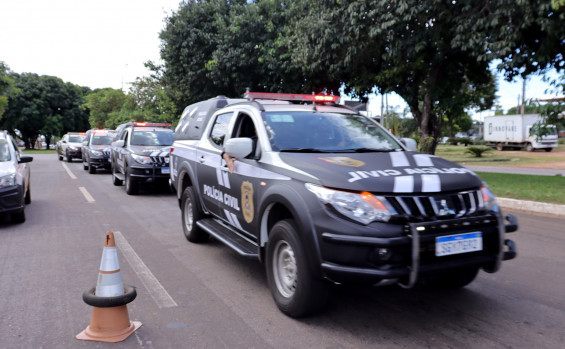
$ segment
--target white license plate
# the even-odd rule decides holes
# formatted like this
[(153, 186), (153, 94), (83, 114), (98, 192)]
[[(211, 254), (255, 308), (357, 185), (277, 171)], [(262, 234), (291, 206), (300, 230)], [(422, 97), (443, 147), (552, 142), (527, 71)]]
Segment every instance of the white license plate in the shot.
[(170, 173), (170, 169), (168, 167), (165, 167), (161, 168), (161, 173), (164, 174), (168, 174)]
[(436, 243), (435, 256), (442, 256), (480, 251), (482, 250), (482, 232), (470, 232), (472, 233), (459, 234), (446, 236), (436, 237)]

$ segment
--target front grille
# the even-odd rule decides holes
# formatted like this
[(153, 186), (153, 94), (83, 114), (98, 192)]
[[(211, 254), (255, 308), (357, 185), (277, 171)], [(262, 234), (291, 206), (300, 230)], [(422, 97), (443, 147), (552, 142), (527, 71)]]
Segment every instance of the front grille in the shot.
[(473, 216), (484, 208), (484, 204), (482, 194), (479, 190), (471, 190), (449, 194), (441, 193), (429, 196), (421, 196), (417, 195), (411, 196), (386, 196), (386, 198), (400, 216), (409, 221), (423, 221), (447, 219), (458, 218), (468, 216)]
[(163, 166), (168, 166), (169, 162), (169, 156), (150, 156), (151, 161), (158, 166), (165, 167)]
[(111, 157), (110, 156), (110, 150), (103, 150), (102, 152), (104, 157), (107, 158)]

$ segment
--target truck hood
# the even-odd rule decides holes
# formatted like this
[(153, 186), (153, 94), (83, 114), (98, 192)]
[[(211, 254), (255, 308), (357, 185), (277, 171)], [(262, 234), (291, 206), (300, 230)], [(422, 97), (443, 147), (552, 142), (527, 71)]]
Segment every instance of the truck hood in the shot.
[(164, 147), (160, 146), (131, 146), (131, 149), (134, 154), (149, 156), (169, 156), (169, 151), (170, 153), (171, 146), (166, 146)]
[(478, 187), (482, 182), (479, 177), (470, 170), (451, 162), (435, 156), (413, 152), (404, 152), (343, 153), (280, 153), (280, 158), (288, 165), (303, 171), (319, 179), (321, 185), (332, 188), (356, 191), (369, 191), (375, 193), (428, 193), (465, 190)]
[(1, 177), (12, 174), (16, 172), (13, 162), (9, 161), (4, 161), (0, 162), (0, 177)]

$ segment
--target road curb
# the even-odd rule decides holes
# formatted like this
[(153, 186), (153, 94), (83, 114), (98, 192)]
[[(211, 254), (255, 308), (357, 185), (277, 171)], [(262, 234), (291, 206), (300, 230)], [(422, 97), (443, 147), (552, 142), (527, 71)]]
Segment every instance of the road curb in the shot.
[(507, 208), (526, 211), (534, 212), (545, 213), (562, 216), (565, 216), (565, 205), (551, 204), (532, 201), (519, 200), (506, 198), (502, 198), (498, 197), (497, 201), (502, 207)]

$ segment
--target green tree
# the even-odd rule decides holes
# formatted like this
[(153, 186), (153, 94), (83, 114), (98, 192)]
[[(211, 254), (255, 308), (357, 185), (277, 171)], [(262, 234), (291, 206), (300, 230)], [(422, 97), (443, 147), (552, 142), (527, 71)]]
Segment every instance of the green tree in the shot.
[(198, 1), (192, 0), (182, 4), (178, 11), (167, 18), (165, 29), (159, 34), (162, 42), (161, 57), (165, 63), (157, 68), (161, 74), (160, 80), (167, 93), (179, 111), (189, 104), (219, 95), (225, 95), (229, 97), (241, 97), (247, 88), (256, 91), (310, 93), (314, 91), (338, 91), (340, 82), (326, 79), (327, 75), (306, 74), (305, 70), (293, 62), (292, 54), (284, 37), (289, 14), (287, 4), (270, 0), (251, 2), (240, 0), (233, 1), (217, 0)]
[(14, 83), (13, 79), (8, 75), (9, 68), (4, 62), (0, 61), (0, 121), (2, 118), (2, 116), (8, 104), (8, 96), (12, 91)]
[(122, 90), (107, 88), (97, 90), (87, 95), (83, 107), (88, 109), (90, 113), (89, 120), (90, 126), (94, 128), (114, 128), (118, 125), (115, 120), (111, 117), (112, 113), (119, 112), (123, 107), (126, 97)]
[(21, 134), (27, 148), (34, 148), (37, 137), (44, 132), (48, 142), (52, 136), (71, 131), (84, 131), (88, 125), (87, 120), (87, 113), (79, 107), (83, 103), (82, 88), (69, 83), (64, 83), (61, 79), (50, 76), (40, 76), (36, 74), (26, 73), (22, 74), (11, 74), (12, 78), (15, 82), (15, 90), (9, 95), (8, 104), (4, 117), (0, 122), (0, 127), (7, 129), (14, 135), (17, 129)]
[(128, 96), (134, 100), (128, 102), (127, 107), (139, 110), (143, 120), (153, 122), (175, 123), (178, 118), (178, 112), (175, 105), (167, 93), (165, 88), (157, 77), (149, 76), (150, 77), (137, 78), (131, 87)]
[(429, 153), (434, 153), (440, 133), (443, 115), (460, 115), (466, 107), (474, 106), (481, 110), (489, 109), (494, 102), (495, 80), (488, 68), (488, 62), (478, 60), (477, 54), (453, 44), (455, 33), (453, 28), (465, 17), (460, 5), (437, 0), (423, 2), (415, 0), (386, 2), (368, 1), (312, 2), (304, 0), (298, 2), (298, 12), (304, 13), (290, 27), (289, 42), (298, 64), (315, 69), (325, 69), (330, 78), (344, 83), (346, 92), (350, 91), (355, 95), (365, 99), (376, 87), (379, 92), (395, 92), (403, 98), (408, 105), (412, 114), (419, 124), (420, 150)]

